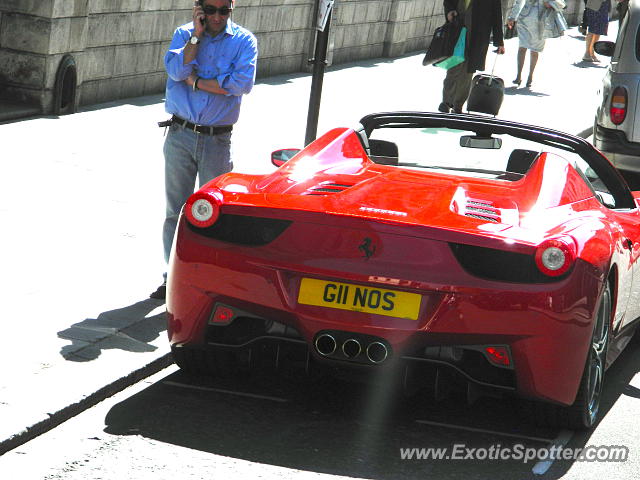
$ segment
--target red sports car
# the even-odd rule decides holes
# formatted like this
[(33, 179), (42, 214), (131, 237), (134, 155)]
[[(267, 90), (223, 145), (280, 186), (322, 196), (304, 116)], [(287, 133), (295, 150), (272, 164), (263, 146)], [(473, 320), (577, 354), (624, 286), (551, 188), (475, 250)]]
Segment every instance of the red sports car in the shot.
[(471, 115), (395, 112), (367, 115), (356, 128), (335, 128), (300, 151), (276, 151), (271, 160), (281, 167), (267, 175), (228, 173), (211, 181), (188, 199), (180, 219), (168, 274), (168, 333), (174, 357), (180, 368), (197, 371), (291, 361), (347, 367), (358, 374), (390, 370), (406, 381), (431, 383), (437, 393), (462, 382), (471, 394), (493, 391), (509, 392), (533, 400), (547, 424), (589, 428), (597, 421), (605, 369), (629, 342), (640, 315), (640, 192), (632, 192), (607, 159), (585, 140), (549, 129)]

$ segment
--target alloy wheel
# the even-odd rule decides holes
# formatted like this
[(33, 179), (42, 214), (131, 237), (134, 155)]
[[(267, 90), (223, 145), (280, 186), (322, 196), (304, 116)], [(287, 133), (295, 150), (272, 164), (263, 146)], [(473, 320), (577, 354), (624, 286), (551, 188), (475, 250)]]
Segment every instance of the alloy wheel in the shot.
[(586, 413), (590, 424), (595, 423), (600, 405), (604, 374), (611, 316), (611, 299), (609, 286), (607, 286), (603, 293), (597, 315), (590, 347), (590, 356), (588, 376), (587, 405), (587, 409)]

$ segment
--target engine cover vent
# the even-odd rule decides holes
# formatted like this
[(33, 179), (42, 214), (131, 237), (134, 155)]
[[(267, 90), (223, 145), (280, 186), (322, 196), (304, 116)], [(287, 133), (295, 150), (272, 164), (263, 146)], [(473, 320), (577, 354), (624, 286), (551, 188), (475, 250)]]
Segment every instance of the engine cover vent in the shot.
[(483, 200), (471, 199), (467, 199), (465, 207), (464, 215), (470, 217), (496, 223), (501, 223), (501, 218), (500, 209), (494, 207), (491, 202)]
[(323, 183), (308, 190), (303, 194), (308, 195), (325, 195), (339, 193), (348, 189), (354, 185), (352, 184), (326, 183)]

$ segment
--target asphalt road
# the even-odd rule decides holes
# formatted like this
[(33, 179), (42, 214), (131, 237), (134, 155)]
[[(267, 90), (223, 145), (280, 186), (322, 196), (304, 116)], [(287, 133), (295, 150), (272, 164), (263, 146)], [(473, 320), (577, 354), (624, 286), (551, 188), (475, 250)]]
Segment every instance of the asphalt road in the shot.
[[(446, 401), (437, 402), (424, 392), (406, 396), (398, 386), (358, 383), (329, 377), (310, 381), (293, 371), (281, 373), (268, 372), (223, 379), (187, 376), (173, 366), (105, 401), (55, 429), (0, 457), (0, 471), (22, 480), (163, 479), (216, 478), (307, 479), (370, 478), (396, 480), (426, 478), (453, 479), (602, 479), (631, 480), (637, 478), (640, 431), (637, 427), (637, 410), (640, 399), (640, 351), (637, 340), (608, 372), (604, 392), (604, 417), (592, 432), (572, 432), (535, 428), (522, 401), (483, 397), (469, 405), (464, 396), (454, 391)], [(544, 461), (544, 455), (524, 462), (524, 458), (491, 460), (491, 452), (534, 452), (565, 440), (568, 449), (627, 445), (631, 453), (625, 462)], [(402, 459), (401, 449), (441, 448), (455, 459), (441, 460)], [(468, 455), (476, 455), (480, 459), (464, 459)]]

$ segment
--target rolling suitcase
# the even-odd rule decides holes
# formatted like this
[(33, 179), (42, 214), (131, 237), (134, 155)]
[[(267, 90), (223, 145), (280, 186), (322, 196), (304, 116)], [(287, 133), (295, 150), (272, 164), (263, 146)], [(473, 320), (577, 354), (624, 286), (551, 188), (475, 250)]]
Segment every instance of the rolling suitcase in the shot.
[(478, 74), (473, 77), (472, 81), (472, 85), (469, 97), (467, 101), (467, 111), (484, 113), (496, 116), (498, 113), (504, 98), (504, 81), (493, 74), (498, 55), (496, 53), (496, 58), (492, 69), (491, 74)]

